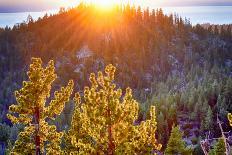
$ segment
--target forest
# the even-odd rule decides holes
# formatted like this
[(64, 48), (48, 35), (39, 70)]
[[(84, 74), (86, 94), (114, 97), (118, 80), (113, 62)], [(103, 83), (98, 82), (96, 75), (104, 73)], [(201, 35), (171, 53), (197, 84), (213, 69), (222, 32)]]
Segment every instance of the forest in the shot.
[(116, 6), (107, 12), (99, 10), (94, 6), (80, 3), (77, 7), (67, 9), (61, 8), (58, 14), (51, 15), (47, 14), (35, 21), (30, 15), (24, 23), (16, 25), (12, 28), (8, 27), (0, 30), (0, 143), (0, 153), (11, 154), (133, 154), (202, 155), (232, 155), (232, 114), (232, 43), (232, 25), (192, 25), (190, 20), (175, 14), (165, 15), (161, 9), (152, 10), (128, 5)]

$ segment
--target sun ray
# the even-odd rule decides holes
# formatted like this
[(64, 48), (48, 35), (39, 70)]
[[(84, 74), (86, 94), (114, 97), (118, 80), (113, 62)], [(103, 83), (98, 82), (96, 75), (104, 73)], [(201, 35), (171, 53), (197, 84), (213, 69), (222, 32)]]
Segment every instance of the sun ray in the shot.
[(96, 7), (101, 9), (104, 10), (108, 10), (113, 8), (114, 6), (122, 4), (122, 0), (85, 0), (82, 2), (95, 5)]

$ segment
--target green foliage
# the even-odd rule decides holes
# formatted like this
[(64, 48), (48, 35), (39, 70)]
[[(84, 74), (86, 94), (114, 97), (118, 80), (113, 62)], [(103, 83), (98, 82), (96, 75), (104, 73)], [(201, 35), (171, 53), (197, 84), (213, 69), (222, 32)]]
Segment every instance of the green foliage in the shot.
[(78, 154), (142, 154), (146, 153), (151, 154), (155, 150), (160, 150), (162, 145), (158, 143), (155, 136), (156, 136), (157, 125), (155, 107), (152, 105), (150, 112), (150, 118), (137, 125), (135, 125), (138, 115), (139, 107), (137, 101), (133, 98), (131, 89), (127, 88), (124, 96), (122, 96), (122, 89), (116, 89), (116, 85), (112, 82), (114, 81), (115, 67), (110, 65), (105, 68), (105, 76), (102, 72), (98, 72), (97, 78), (94, 73), (90, 75), (91, 87), (85, 87), (84, 96), (81, 100), (80, 94), (76, 93), (74, 100), (76, 104), (70, 129), (65, 137), (66, 151), (67, 153)]
[(210, 107), (208, 107), (208, 110), (206, 116), (203, 120), (201, 125), (201, 129), (202, 131), (209, 130), (209, 131), (212, 130), (213, 124), (213, 119), (212, 121), (213, 117), (212, 111)]
[(165, 96), (161, 96), (158, 98), (153, 98), (153, 102), (156, 107), (157, 116), (158, 124), (158, 131), (159, 139), (163, 144), (167, 143), (169, 136), (169, 134), (172, 128), (173, 124), (176, 124), (177, 122), (177, 104), (176, 97), (177, 96), (168, 94)]
[(43, 68), (41, 59), (36, 58), (32, 58), (32, 63), (28, 72), (29, 81), (23, 81), (23, 88), (15, 92), (17, 103), (18, 104), (10, 105), (8, 117), (12, 122), (14, 124), (22, 124), (25, 126), (23, 131), (20, 132), (12, 150), (11, 151), (12, 154), (19, 154), (23, 153), (28, 154), (35, 154), (36, 149), (40, 148), (41, 153), (53, 154), (57, 154), (61, 152), (60, 143), (63, 132), (56, 132), (56, 125), (51, 125), (46, 121), (50, 119), (55, 119), (57, 115), (61, 113), (65, 105), (65, 103), (69, 101), (69, 96), (71, 95), (74, 82), (70, 81), (66, 88), (62, 87), (60, 91), (55, 91), (54, 95), (54, 99), (49, 102), (51, 103), (46, 103), (46, 101), (50, 96), (51, 85), (56, 78), (55, 70), (53, 61), (49, 62), (46, 68)]
[[(230, 45), (231, 43), (231, 27), (212, 26), (207, 30), (200, 25), (191, 26), (189, 21), (185, 21), (177, 15), (166, 16), (161, 9), (149, 11), (129, 6), (116, 8), (112, 16), (99, 15), (93, 7), (82, 4), (69, 10), (60, 9), (60, 14), (50, 17), (46, 14), (44, 17), (34, 21), (30, 19), (29, 24), (23, 23), (12, 28), (1, 29), (0, 42), (1, 72), (0, 99), (0, 105), (1, 115), (0, 121), (4, 122), (7, 111), (5, 104), (12, 103), (12, 92), (20, 86), (16, 85), (25, 79), (22, 73), (24, 66), (27, 66), (29, 58), (33, 55), (40, 55), (44, 60), (53, 59), (57, 59), (57, 68), (59, 76), (59, 84), (68, 79), (75, 79), (79, 83), (76, 87), (80, 91), (87, 83), (87, 76), (91, 72), (99, 69), (106, 63), (112, 62), (118, 64), (119, 74), (119, 78), (115, 82), (120, 85), (123, 89), (129, 86), (133, 89), (134, 97), (145, 102), (140, 106), (144, 108), (140, 112), (141, 120), (145, 120), (146, 116), (150, 115), (150, 105), (156, 105), (158, 140), (165, 146), (168, 140), (170, 131), (172, 127), (177, 121), (177, 117), (183, 113), (195, 120), (203, 120), (202, 125), (203, 131), (212, 129), (212, 111), (216, 111), (223, 120), (232, 109), (232, 81), (230, 76), (231, 70), (231, 66), (226, 65), (227, 59), (231, 61)], [(69, 121), (72, 117), (68, 108), (69, 115), (62, 112), (60, 116), (52, 117), (53, 113), (45, 112), (49, 118), (45, 121), (56, 126), (58, 131), (66, 129), (70, 126)], [(76, 57), (77, 53), (83, 45), (86, 44), (93, 53), (91, 57), (83, 60)], [(209, 101), (212, 97), (218, 100), (216, 107), (213, 104), (210, 112)], [(85, 30), (89, 35), (82, 35), (78, 29)], [(174, 58), (174, 61), (168, 61), (169, 56)], [(61, 32), (59, 31), (65, 27), (70, 27)], [(23, 118), (17, 114), (13, 116)], [(220, 30), (224, 31), (220, 36)], [(147, 79), (147, 73), (151, 77)], [(30, 139), (33, 141), (34, 134)], [(143, 91), (149, 89), (148, 93)], [(53, 111), (54, 107), (48, 110)], [(49, 121), (54, 118), (56, 121)], [(228, 33), (230, 37), (225, 37)], [(225, 38), (230, 40), (226, 42)], [(226, 45), (222, 47), (222, 43)]]
[(212, 150), (210, 150), (209, 155), (225, 155), (226, 150), (225, 145), (223, 138), (220, 138)]
[(186, 147), (185, 143), (182, 138), (183, 135), (181, 131), (180, 132), (180, 127), (178, 126), (174, 127), (173, 127), (170, 138), (169, 139), (166, 150), (165, 151), (165, 155), (174, 155), (181, 154), (185, 155), (183, 154), (189, 155), (191, 154), (191, 150)]

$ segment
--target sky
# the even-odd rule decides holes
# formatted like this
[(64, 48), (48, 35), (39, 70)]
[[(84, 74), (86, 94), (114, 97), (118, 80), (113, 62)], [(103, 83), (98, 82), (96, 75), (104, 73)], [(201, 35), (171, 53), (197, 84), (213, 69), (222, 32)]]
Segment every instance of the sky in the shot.
[[(79, 3), (79, 0), (0, 0), (0, 12), (14, 12), (33, 11), (41, 11), (51, 9), (56, 9), (63, 6), (66, 7), (74, 6)], [(208, 5), (232, 5), (232, 0), (123, 0), (126, 1), (124, 2), (129, 1), (138, 5), (138, 4), (145, 7), (162, 6), (189, 6)]]

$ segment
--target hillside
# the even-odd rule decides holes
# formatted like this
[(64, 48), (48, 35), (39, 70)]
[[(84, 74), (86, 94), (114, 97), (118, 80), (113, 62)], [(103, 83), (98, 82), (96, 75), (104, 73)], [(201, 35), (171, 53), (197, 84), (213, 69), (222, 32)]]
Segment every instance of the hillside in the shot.
[[(157, 10), (144, 10), (130, 6), (118, 7), (106, 13), (98, 10), (94, 6), (81, 4), (75, 8), (68, 10), (61, 9), (58, 14), (50, 16), (46, 15), (37, 21), (29, 18), (27, 23), (23, 23), (12, 28), (0, 29), (0, 116), (0, 124), (6, 124), (4, 128), (10, 128), (5, 139), (0, 141), (9, 141), (13, 144), (15, 140), (18, 128), (12, 125), (6, 116), (9, 106), (15, 102), (14, 91), (22, 87), (22, 80), (27, 80), (26, 73), (29, 66), (31, 57), (40, 57), (46, 63), (53, 58), (58, 78), (55, 82), (55, 89), (63, 85), (70, 79), (76, 80), (75, 90), (83, 92), (84, 86), (89, 85), (88, 78), (90, 73), (102, 70), (109, 64), (116, 66), (116, 83), (124, 92), (127, 87), (132, 88), (135, 97), (140, 104), (141, 109), (138, 122), (144, 120), (152, 104), (156, 106), (158, 127), (158, 141), (166, 147), (173, 125), (179, 125), (184, 134), (184, 139), (188, 146), (194, 149), (194, 154), (202, 154), (199, 141), (207, 136), (210, 130), (210, 138), (222, 136), (217, 123), (217, 115), (224, 122), (223, 127), (225, 131), (231, 130), (227, 118), (227, 113), (232, 111), (232, 34), (230, 26), (223, 27), (219, 30), (216, 26), (198, 25), (194, 26), (187, 20), (177, 15), (164, 15), (161, 9)], [(54, 122), (59, 130), (65, 129), (70, 126), (71, 116), (73, 109), (72, 103), (70, 103), (60, 117)]]

